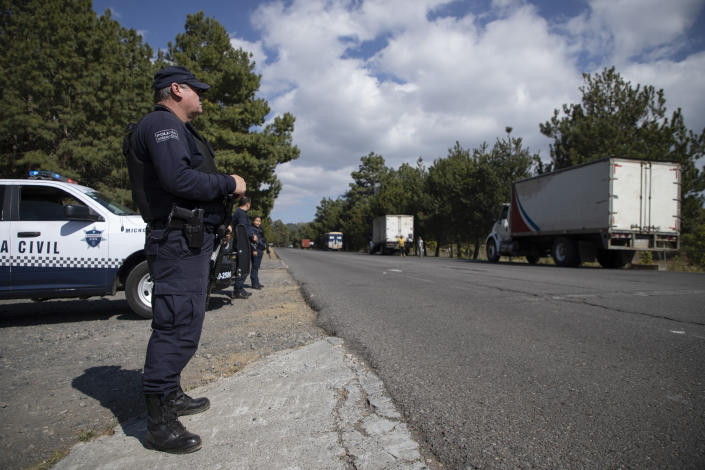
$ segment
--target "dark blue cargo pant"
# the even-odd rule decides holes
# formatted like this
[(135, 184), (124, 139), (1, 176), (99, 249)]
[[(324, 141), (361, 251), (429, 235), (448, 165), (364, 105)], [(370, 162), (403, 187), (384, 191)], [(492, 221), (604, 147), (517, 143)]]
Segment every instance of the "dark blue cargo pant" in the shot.
[(250, 274), (251, 285), (254, 287), (260, 285), (259, 279), (258, 275), (264, 253), (262, 249), (257, 249), (257, 255), (252, 257), (252, 264)]
[(152, 297), (152, 333), (148, 344), (143, 375), (143, 389), (145, 394), (166, 395), (180, 388), (180, 374), (197, 349), (199, 342), (205, 314), (205, 301), (208, 283), (209, 261), (214, 246), (214, 234), (205, 233), (202, 248), (190, 249), (181, 230), (168, 230), (159, 229), (149, 232), (145, 246), (145, 250), (154, 286)]

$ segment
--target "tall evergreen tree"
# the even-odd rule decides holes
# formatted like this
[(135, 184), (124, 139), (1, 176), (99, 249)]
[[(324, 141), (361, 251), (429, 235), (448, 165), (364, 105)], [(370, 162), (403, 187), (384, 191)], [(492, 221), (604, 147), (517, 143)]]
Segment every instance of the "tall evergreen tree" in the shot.
[(216, 161), (220, 170), (229, 173), (237, 173), (244, 177), (248, 185), (248, 196), (253, 200), (253, 206), (264, 216), (268, 216), (281, 189), (281, 184), (275, 173), (277, 165), (296, 159), (299, 155), (299, 150), (293, 143), (292, 136), (295, 118), (289, 113), (275, 117), (267, 125), (266, 120), (270, 110), (266, 100), (256, 97), (261, 77), (254, 72), (255, 63), (251, 59), (252, 55), (240, 49), (234, 49), (225, 28), (213, 18), (206, 18), (202, 11), (193, 15), (187, 15), (184, 33), (177, 35), (174, 43), (168, 43), (168, 52), (159, 54), (158, 61), (160, 66), (168, 63), (187, 66), (199, 79), (212, 86), (203, 96), (203, 115), (194, 120), (194, 124), (212, 144), (216, 153)]
[(344, 196), (345, 203), (343, 229), (346, 246), (354, 250), (366, 248), (372, 235), (372, 222), (375, 216), (374, 208), (377, 196), (381, 190), (383, 182), (389, 173), (390, 169), (386, 167), (384, 158), (380, 155), (371, 153), (366, 156), (361, 157), (358, 170), (351, 173), (353, 182), (349, 184), (349, 189)]
[(433, 213), (429, 220), (429, 227), (428, 234), (438, 242), (436, 256), (440, 245), (465, 240), (470, 226), (471, 217), (473, 213), (472, 202), (469, 197), (472, 183), (472, 176), (474, 169), (474, 162), (469, 151), (461, 147), (460, 143), (456, 142), (454, 146), (448, 150), (447, 158), (436, 159), (429, 169), (427, 186), (429, 195), (432, 197), (434, 209)]
[(98, 19), (89, 0), (0, 0), (0, 66), (4, 75), (4, 85), (0, 91), (4, 108), (0, 121), (0, 170), (5, 177), (25, 177), (28, 170), (41, 168), (61, 173), (129, 201), (128, 180), (121, 152), (122, 138), (126, 124), (137, 119), (150, 107), (153, 66), (150, 61), (152, 51), (133, 30), (126, 30), (110, 17), (109, 10)]
[(315, 239), (319, 239), (324, 233), (335, 231), (341, 231), (344, 223), (343, 214), (345, 202), (341, 197), (334, 200), (330, 198), (324, 198), (317, 207), (315, 216), (312, 225), (317, 234)]
[(403, 194), (402, 213), (405, 214), (414, 215), (414, 233), (415, 237), (426, 237), (427, 222), (433, 211), (432, 199), (426, 189), (426, 183), (428, 175), (428, 171), (425, 166), (421, 157), (419, 157), (414, 166), (406, 163), (402, 164), (396, 172), (396, 178), (399, 182), (399, 186)]
[(529, 149), (524, 147), (521, 138), (511, 137), (512, 128), (506, 127), (506, 138), (497, 140), (491, 150), (486, 143), (471, 151), (463, 148), (458, 142), (449, 150), (446, 158), (436, 160), (429, 170), (428, 181), (428, 193), (433, 198), (436, 207), (430, 219), (430, 234), (441, 243), (455, 242), (459, 254), (461, 242), (472, 242), (475, 246), (474, 258), (477, 258), (481, 243), (490, 231), (500, 204), (509, 200), (512, 182), (530, 176), (532, 167), (539, 157), (530, 153)]
[(270, 236), (267, 238), (268, 242), (278, 247), (287, 247), (290, 242), (290, 235), (289, 230), (285, 224), (281, 220), (277, 220), (273, 222)]

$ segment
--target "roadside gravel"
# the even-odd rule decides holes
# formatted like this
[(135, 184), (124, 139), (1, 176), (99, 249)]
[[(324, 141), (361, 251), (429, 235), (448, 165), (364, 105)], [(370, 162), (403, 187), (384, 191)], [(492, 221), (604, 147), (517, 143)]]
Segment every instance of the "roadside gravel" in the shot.
[[(37, 303), (26, 300), (0, 301), (0, 469), (46, 469), (77, 442), (110, 432), (119, 423), (124, 424), (146, 415), (141, 389), (141, 373), (151, 323), (132, 314), (123, 296), (80, 300), (55, 300)], [(292, 279), (279, 259), (274, 254), (263, 260), (260, 276), (265, 288), (257, 291), (248, 299), (230, 301), (225, 292), (215, 292), (208, 311), (198, 351), (182, 374), (182, 384), (185, 390), (234, 374), (248, 363), (275, 352), (304, 345), (326, 336), (315, 324), (316, 315), (307, 305), (300, 293), (298, 284)]]

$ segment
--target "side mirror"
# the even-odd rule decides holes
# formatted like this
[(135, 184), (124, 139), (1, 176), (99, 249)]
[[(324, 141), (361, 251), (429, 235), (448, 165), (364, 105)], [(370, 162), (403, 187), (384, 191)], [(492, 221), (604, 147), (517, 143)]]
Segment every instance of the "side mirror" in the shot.
[(97, 221), (104, 221), (103, 217), (96, 213), (92, 211), (89, 207), (82, 205), (72, 205), (70, 204), (63, 207), (65, 219), (66, 218), (70, 220)]

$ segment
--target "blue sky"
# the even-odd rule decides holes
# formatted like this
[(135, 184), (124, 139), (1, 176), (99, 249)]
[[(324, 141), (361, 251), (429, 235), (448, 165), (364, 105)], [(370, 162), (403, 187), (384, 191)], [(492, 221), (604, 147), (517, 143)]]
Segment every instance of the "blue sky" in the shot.
[(302, 150), (299, 160), (282, 165), (276, 172), (284, 185), (271, 217), (288, 222), (311, 221), (322, 198), (343, 195), (361, 156), (374, 152), (381, 154), (392, 168), (422, 157), (428, 166), (457, 142), (470, 149), (504, 136), (505, 126), (512, 126), (514, 137), (522, 137), (526, 146), (548, 160), (550, 140), (539, 133), (539, 123), (547, 121), (562, 104), (580, 102), (581, 73), (593, 73), (613, 64), (626, 80), (664, 89), (669, 111), (682, 108), (687, 126), (699, 133), (705, 124), (705, 0), (350, 0), (218, 1), (93, 0), (94, 8), (99, 15), (109, 8), (123, 26), (137, 30), (154, 50), (163, 48), (184, 30), (185, 17), (200, 10), (219, 21), (230, 34), (232, 45), (252, 52), (263, 81), (259, 95), (269, 101), (273, 117), (290, 111), (297, 119), (293, 142)]

